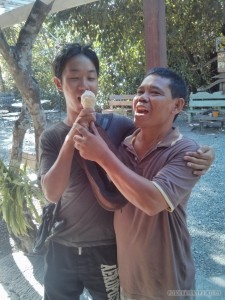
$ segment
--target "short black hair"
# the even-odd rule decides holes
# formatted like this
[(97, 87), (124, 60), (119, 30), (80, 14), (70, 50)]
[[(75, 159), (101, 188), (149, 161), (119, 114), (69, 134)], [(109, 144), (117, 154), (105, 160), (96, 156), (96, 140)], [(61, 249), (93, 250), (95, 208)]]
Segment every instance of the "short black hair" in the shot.
[(82, 45), (78, 43), (68, 43), (64, 45), (60, 51), (56, 56), (52, 64), (52, 67), (54, 75), (55, 76), (60, 79), (61, 79), (63, 71), (68, 61), (72, 58), (80, 54), (84, 55), (85, 56), (91, 60), (95, 67), (96, 68), (97, 76), (99, 76), (99, 60), (96, 53), (91, 47), (91, 45)]
[(182, 77), (172, 70), (168, 68), (160, 67), (156, 67), (149, 70), (148, 70), (145, 77), (152, 75), (160, 76), (160, 77), (169, 79), (170, 81), (169, 87), (170, 87), (172, 98), (182, 98), (185, 100), (186, 100), (188, 91), (187, 86), (185, 82), (182, 78)]

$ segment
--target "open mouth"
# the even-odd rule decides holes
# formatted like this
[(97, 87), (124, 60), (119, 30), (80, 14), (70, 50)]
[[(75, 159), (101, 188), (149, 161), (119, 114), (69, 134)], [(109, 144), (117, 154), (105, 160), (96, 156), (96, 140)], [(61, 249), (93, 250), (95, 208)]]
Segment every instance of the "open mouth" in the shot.
[(144, 115), (148, 113), (149, 112), (145, 107), (141, 106), (137, 106), (135, 111), (135, 115)]
[(80, 97), (77, 97), (78, 100), (81, 104), (81, 96), (79, 96)]

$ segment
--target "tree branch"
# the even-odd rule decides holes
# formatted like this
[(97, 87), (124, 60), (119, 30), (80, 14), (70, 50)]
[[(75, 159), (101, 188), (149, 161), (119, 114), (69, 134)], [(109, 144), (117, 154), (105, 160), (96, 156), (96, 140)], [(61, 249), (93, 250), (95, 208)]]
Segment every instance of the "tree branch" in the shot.
[(9, 57), (10, 55), (10, 51), (11, 53), (10, 48), (11, 48), (7, 42), (3, 32), (1, 28), (0, 29), (0, 52), (6, 61), (8, 56)]
[(46, 17), (50, 11), (55, 0), (54, 0), (49, 4), (48, 5), (44, 3), (40, 0), (36, 0), (24, 26), (21, 30), (17, 41), (16, 47), (18, 51), (23, 52), (24, 49), (26, 51), (32, 49), (34, 43), (39, 32)]

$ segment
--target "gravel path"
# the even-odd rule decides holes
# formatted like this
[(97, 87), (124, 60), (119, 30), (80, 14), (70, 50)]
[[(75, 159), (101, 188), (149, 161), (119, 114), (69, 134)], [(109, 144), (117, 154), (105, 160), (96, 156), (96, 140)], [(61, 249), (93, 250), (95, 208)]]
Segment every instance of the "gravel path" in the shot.
[[(201, 132), (198, 127), (187, 125), (186, 116), (183, 115), (178, 118), (177, 124), (180, 128), (182, 133), (186, 136), (197, 141), (201, 145), (207, 144), (213, 146), (215, 150), (216, 156), (215, 160), (210, 170), (200, 180), (193, 190), (189, 203), (188, 210), (188, 223), (193, 241), (193, 253), (196, 267), (197, 281), (196, 287), (199, 292), (199, 299), (225, 299), (225, 220), (225, 206), (224, 202), (225, 198), (225, 158), (224, 153), (225, 149), (225, 130), (218, 127), (208, 128), (204, 128)], [(6, 227), (3, 221), (0, 219), (0, 269), (1, 267), (1, 262), (4, 262), (4, 258), (12, 252)], [(5, 128), (5, 133), (1, 129), (0, 137), (1, 141), (0, 152), (6, 159), (11, 140), (8, 133), (9, 128)], [(212, 297), (204, 292), (204, 295), (200, 295), (202, 290), (205, 291), (219, 292), (218, 298), (215, 293)], [(29, 149), (32, 145), (30, 135), (26, 140), (26, 147)], [(0, 284), (4, 281), (0, 275)], [(8, 298), (6, 299), (24, 299), (23, 298)], [(34, 300), (41, 299), (33, 297)], [(4, 127), (0, 124), (2, 129)]]
[(222, 295), (218, 299), (225, 299), (225, 212), (225, 176), (225, 158), (224, 154), (225, 148), (225, 130), (218, 127), (206, 128), (202, 131), (197, 127), (189, 127), (186, 122), (178, 122), (181, 130), (186, 136), (197, 141), (200, 145), (211, 145), (215, 150), (216, 157), (210, 170), (202, 177), (195, 187), (191, 195), (188, 208), (188, 223), (193, 242), (193, 253), (195, 261), (196, 270), (199, 286), (203, 288), (209, 281), (214, 284), (213, 289), (217, 289), (223, 291)]

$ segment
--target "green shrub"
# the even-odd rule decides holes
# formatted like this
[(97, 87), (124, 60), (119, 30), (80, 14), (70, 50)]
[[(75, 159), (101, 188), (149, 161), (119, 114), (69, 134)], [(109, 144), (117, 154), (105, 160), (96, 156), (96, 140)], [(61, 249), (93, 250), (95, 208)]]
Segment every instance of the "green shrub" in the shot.
[(0, 158), (0, 211), (10, 233), (12, 233), (16, 236), (27, 235), (27, 230), (31, 227), (29, 223), (29, 214), (35, 222), (40, 223), (40, 217), (37, 208), (34, 204), (34, 199), (42, 202), (44, 198), (40, 189), (38, 185), (30, 180), (28, 174), (27, 169), (25, 165), (21, 168), (10, 166), (8, 168)]

